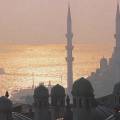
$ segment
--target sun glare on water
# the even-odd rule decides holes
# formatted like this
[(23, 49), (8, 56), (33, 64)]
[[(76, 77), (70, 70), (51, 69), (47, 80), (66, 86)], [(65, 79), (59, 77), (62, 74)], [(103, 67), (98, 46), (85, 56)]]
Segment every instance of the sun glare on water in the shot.
[[(66, 62), (65, 58), (66, 56), (66, 52), (65, 45), (61, 44), (60, 45), (56, 44), (50, 45), (7, 45), (1, 46), (0, 53), (0, 67), (5, 69), (6, 75), (1, 75), (1, 80), (0, 89), (2, 94), (7, 90), (11, 91), (17, 89), (23, 88), (30, 87), (33, 85), (33, 79), (36, 87), (39, 83), (43, 83), (47, 85), (48, 85), (49, 81), (51, 81), (51, 84), (56, 84), (58, 83), (66, 87), (66, 73), (67, 71), (66, 66)], [(74, 62), (73, 61), (74, 70), (73, 68), (74, 74), (74, 80), (75, 80), (80, 77), (83, 76), (87, 77), (92, 71), (96, 71), (94, 70), (99, 67), (99, 62), (100, 58), (104, 56), (108, 58), (111, 56), (112, 50), (112, 46), (108, 46), (107, 48), (102, 46), (102, 50), (100, 45), (90, 45), (82, 44), (80, 45), (75, 45), (74, 52), (73, 50)]]

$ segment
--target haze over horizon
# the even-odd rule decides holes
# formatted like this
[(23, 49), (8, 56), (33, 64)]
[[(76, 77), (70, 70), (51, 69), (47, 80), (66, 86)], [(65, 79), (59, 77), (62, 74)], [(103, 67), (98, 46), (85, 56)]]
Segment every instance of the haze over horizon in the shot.
[[(4, 68), (5, 72), (9, 74), (2, 78), (1, 77), (1, 81), (0, 89), (4, 94), (7, 89), (11, 91), (20, 88), (24, 88), (32, 86), (33, 81), (30, 76), (21, 75), (26, 73), (35, 74), (39, 73), (43, 75), (39, 77), (35, 76), (36, 85), (43, 81), (47, 83), (51, 80), (54, 84), (59, 81), (61, 83), (61, 74), (63, 79), (62, 84), (66, 87), (66, 59), (66, 53), (65, 44), (67, 40), (65, 36), (66, 32), (67, 22), (68, 0), (60, 0), (62, 1), (54, 0), (5, 0), (0, 2), (0, 68)], [(116, 1), (102, 0), (98, 1), (94, 0), (89, 1), (87, 0), (70, 0), (73, 30), (74, 38), (73, 36), (74, 48), (73, 55), (74, 59), (73, 66), (74, 76), (74, 80), (80, 77), (84, 76), (88, 76), (100, 66), (99, 62), (102, 57), (111, 58), (112, 53), (115, 42), (114, 33), (115, 35), (115, 22), (117, 3)], [(46, 77), (46, 74), (54, 76)], [(56, 74), (60, 76), (56, 78)], [(22, 73), (20, 75), (17, 73)]]
[[(3, 0), (5, 1), (0, 1), (0, 43), (24, 44), (39, 44), (43, 43), (47, 44), (58, 43), (65, 43), (66, 41), (65, 35), (66, 31), (66, 20), (67, 14), (68, 0), (64, 0), (60, 1), (52, 0), (51, 1), (47, 0), (9, 0)], [(70, 0), (72, 19), (73, 24), (74, 42), (77, 43), (83, 43), (87, 44), (96, 43), (101, 43), (105, 42), (109, 44), (113, 44), (114, 40), (115, 26), (116, 4), (116, 1), (104, 0), (97, 1), (95, 0), (87, 1), (89, 0)]]

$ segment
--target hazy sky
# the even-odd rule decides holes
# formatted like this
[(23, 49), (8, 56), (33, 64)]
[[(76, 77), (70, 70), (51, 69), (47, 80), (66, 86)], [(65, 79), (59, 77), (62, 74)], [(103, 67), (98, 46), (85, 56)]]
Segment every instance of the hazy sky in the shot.
[[(0, 42), (7, 43), (62, 43), (66, 41), (65, 35), (66, 31), (66, 24), (67, 8), (68, 0), (0, 0)], [(73, 24), (74, 42), (90, 43), (101, 42), (99, 43), (106, 42), (113, 43), (115, 30), (115, 24), (116, 4), (116, 0), (70, 0)]]

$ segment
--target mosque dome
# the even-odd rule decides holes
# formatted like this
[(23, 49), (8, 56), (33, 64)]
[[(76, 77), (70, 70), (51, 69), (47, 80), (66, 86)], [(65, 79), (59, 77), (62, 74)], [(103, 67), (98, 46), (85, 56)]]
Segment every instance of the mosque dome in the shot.
[(38, 98), (45, 97), (49, 97), (48, 89), (43, 85), (41, 85), (35, 89), (34, 92), (34, 97)]
[(1, 97), (0, 98), (0, 111), (12, 111), (12, 103), (7, 97), (3, 96)]
[(120, 95), (120, 82), (116, 84), (115, 85), (113, 90), (113, 94), (116, 95)]
[(80, 118), (78, 119), (85, 120), (104, 120), (112, 114), (111, 110), (110, 110), (107, 108), (103, 106), (98, 104), (94, 97), (94, 93), (93, 95), (94, 91), (93, 88), (90, 82), (88, 82), (90, 81), (84, 78), (81, 78), (74, 82), (72, 90), (72, 94), (74, 99), (73, 99), (74, 101), (73, 102), (75, 106), (74, 106), (75, 108), (74, 109), (79, 107), (79, 112)]
[(107, 63), (107, 60), (104, 56), (101, 60), (102, 63)]
[(72, 95), (75, 96), (88, 97), (94, 97), (94, 93), (93, 95), (94, 91), (93, 88), (91, 84), (87, 79), (83, 78), (79, 79), (78, 80), (74, 82), (72, 90)]
[(104, 68), (105, 67), (109, 64), (108, 63), (107, 59), (103, 57), (100, 61), (100, 68)]
[(64, 97), (65, 95), (65, 90), (63, 86), (62, 88), (62, 86), (58, 84), (52, 88), (51, 92), (51, 96), (59, 96), (57, 97), (61, 96)]

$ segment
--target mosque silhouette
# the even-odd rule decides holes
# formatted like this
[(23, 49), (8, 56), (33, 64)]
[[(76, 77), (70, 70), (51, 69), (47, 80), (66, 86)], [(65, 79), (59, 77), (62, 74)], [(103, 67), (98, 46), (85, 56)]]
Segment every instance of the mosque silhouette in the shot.
[[(81, 78), (77, 80), (72, 84), (73, 80), (72, 76), (73, 77), (70, 73), (72, 72), (72, 60), (73, 62), (72, 54), (72, 50), (73, 48), (72, 43), (72, 39), (73, 35), (72, 32), (71, 21), (70, 8), (69, 7), (67, 26), (67, 36), (66, 34), (67, 40), (71, 40), (71, 43), (68, 42), (67, 50), (68, 54), (66, 55), (68, 55), (66, 59), (68, 63), (67, 67), (71, 69), (68, 73), (68, 77), (70, 80), (68, 79), (68, 91), (66, 92), (64, 87), (58, 84), (52, 87), (51, 92), (49, 95), (48, 89), (43, 85), (39, 85), (39, 86), (35, 88), (33, 98), (34, 98), (34, 102), (32, 106), (20, 105), (16, 107), (14, 103), (8, 98), (10, 93), (6, 92), (5, 96), (0, 97), (0, 120), (120, 120), (120, 66), (120, 18), (119, 5), (117, 6), (116, 21), (116, 32), (115, 36), (116, 40), (116, 45), (112, 56), (108, 62), (106, 58), (102, 58), (100, 62), (100, 68), (95, 71), (97, 72), (92, 73), (87, 79), (83, 78)], [(100, 98), (95, 97), (96, 90), (98, 93), (103, 92), (107, 94)], [(96, 85), (100, 85), (100, 87), (98, 86)], [(71, 104), (71, 100), (72, 98), (72, 102)], [(24, 108), (20, 107), (23, 106)]]

